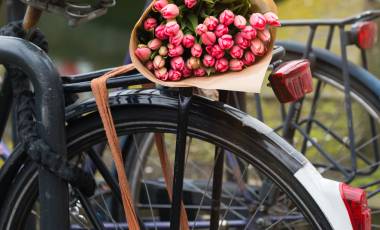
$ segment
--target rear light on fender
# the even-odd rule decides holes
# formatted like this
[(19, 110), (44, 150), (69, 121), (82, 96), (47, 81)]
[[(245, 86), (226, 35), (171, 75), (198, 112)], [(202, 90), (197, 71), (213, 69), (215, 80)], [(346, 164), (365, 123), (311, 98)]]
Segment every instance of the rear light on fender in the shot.
[(368, 204), (366, 196), (366, 192), (362, 189), (358, 188), (354, 188), (341, 182), (340, 186), (340, 190), (341, 196), (344, 202), (346, 207), (352, 224), (353, 230), (371, 230), (371, 212), (369, 208), (368, 209)]
[(269, 77), (270, 85), (278, 99), (282, 103), (292, 102), (298, 100), (305, 96), (305, 94), (312, 92), (313, 88), (312, 76), (310, 68), (310, 64), (308, 60), (304, 59), (289, 61), (283, 63), (274, 69)]
[(363, 49), (367, 49), (371, 48), (376, 44), (378, 37), (378, 28), (376, 23), (372, 21), (361, 21), (363, 22), (358, 22), (353, 25), (351, 29), (351, 39), (354, 44)]

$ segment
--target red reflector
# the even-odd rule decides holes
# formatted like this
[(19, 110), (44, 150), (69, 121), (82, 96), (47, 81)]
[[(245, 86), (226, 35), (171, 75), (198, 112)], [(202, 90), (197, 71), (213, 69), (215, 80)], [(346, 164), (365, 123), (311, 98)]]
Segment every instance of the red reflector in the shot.
[(313, 84), (309, 61), (305, 59), (290, 61), (286, 62), (277, 67), (272, 73), (269, 78), (270, 84), (275, 94), (280, 102), (283, 103), (295, 101), (301, 99), (306, 94), (312, 92), (313, 89), (312, 84)]
[(366, 197), (366, 193), (363, 189), (351, 187), (341, 182), (340, 187), (341, 196), (344, 202), (350, 217), (351, 223), (353, 227), (353, 230), (371, 230), (371, 212), (368, 206), (367, 198)]
[(354, 24), (352, 27), (353, 34), (355, 43), (361, 48), (364, 49), (368, 49), (373, 47), (377, 41), (378, 35), (378, 28), (376, 23), (371, 21), (365, 21), (363, 22), (359, 22)]

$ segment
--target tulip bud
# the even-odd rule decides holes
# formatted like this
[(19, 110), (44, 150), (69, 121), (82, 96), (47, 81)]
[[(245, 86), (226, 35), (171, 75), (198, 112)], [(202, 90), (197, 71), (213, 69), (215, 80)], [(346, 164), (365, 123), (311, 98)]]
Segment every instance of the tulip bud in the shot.
[(232, 36), (228, 34), (226, 34), (224, 35), (219, 38), (218, 39), (218, 43), (220, 47), (220, 48), (225, 49), (230, 49), (234, 44), (234, 42)]
[(194, 45), (195, 41), (195, 40), (194, 36), (190, 34), (187, 34), (183, 37), (182, 44), (185, 48), (190, 48)]
[(165, 81), (168, 80), (168, 73), (166, 68), (164, 67), (160, 69), (154, 71), (154, 73), (157, 79)]
[(214, 32), (217, 37), (220, 37), (224, 35), (224, 34), (228, 34), (229, 31), (228, 26), (227, 26), (223, 24), (219, 24), (216, 28)]
[(247, 26), (242, 30), (241, 34), (244, 38), (248, 40), (252, 40), (252, 39), (256, 38), (256, 33), (257, 35), (256, 29), (255, 29), (251, 26)]
[(253, 13), (250, 18), (250, 23), (252, 27), (258, 30), (264, 30), (266, 25), (266, 20), (264, 16), (260, 13)]
[(230, 10), (225, 10), (220, 14), (219, 19), (220, 23), (223, 24), (227, 26), (233, 23), (234, 21), (234, 17), (235, 17), (232, 11)]
[(202, 60), (204, 66), (207, 67), (213, 67), (215, 63), (215, 58), (208, 54), (206, 54), (205, 56), (204, 54), (203, 60), (203, 62)]
[(271, 39), (271, 35), (268, 29), (264, 29), (266, 30), (258, 31), (257, 37), (265, 44), (269, 43)]
[(183, 69), (182, 70), (182, 76), (186, 78), (191, 76), (192, 74), (192, 70), (190, 69), (185, 65)]
[(198, 69), (200, 66), (200, 59), (195, 57), (191, 57), (187, 60), (186, 65), (189, 69), (195, 70), (193, 69)]
[(241, 71), (243, 68), (244, 64), (242, 60), (236, 59), (231, 59), (229, 63), (229, 69), (233, 71)]
[(167, 22), (165, 26), (164, 33), (165, 31), (165, 35), (169, 37), (174, 36), (179, 32), (180, 28), (179, 24), (174, 20)]
[(174, 36), (169, 37), (169, 43), (175, 45), (173, 46), (177, 46), (181, 44), (184, 36), (183, 32), (180, 29), (177, 34)]
[(248, 20), (244, 19), (246, 18), (240, 15), (237, 15), (234, 19), (234, 26), (238, 28), (239, 29), (244, 29), (246, 27), (247, 21)]
[(235, 44), (242, 48), (242, 49), (246, 49), (250, 46), (250, 42), (247, 38), (246, 40), (242, 35), (242, 32), (240, 32), (235, 35), (234, 44)]
[(154, 57), (153, 62), (154, 69), (160, 69), (164, 67), (165, 65), (165, 59), (159, 55), (158, 55)]
[(211, 45), (215, 43), (216, 39), (216, 37), (214, 33), (210, 31), (206, 31), (208, 32), (203, 33), (201, 36), (202, 43), (205, 45)]
[(278, 27), (282, 25), (281, 24), (278, 17), (275, 13), (272, 12), (268, 12), (264, 14), (264, 16), (267, 22), (270, 26)]
[(216, 44), (216, 45), (211, 46), (207, 46), (206, 49), (206, 50), (208, 53), (209, 54), (213, 57), (217, 59), (219, 59), (223, 57), (224, 55), (224, 51), (220, 46)]
[(220, 58), (222, 59), (218, 59), (215, 64), (215, 71), (218, 72), (226, 72), (228, 70), (229, 66), (228, 60), (225, 58)]
[(190, 9), (194, 7), (197, 3), (197, 0), (184, 0), (185, 6)]
[(156, 38), (154, 38), (154, 39), (148, 42), (148, 47), (152, 50), (156, 50), (160, 48), (162, 43), (160, 39)]
[(149, 17), (151, 18), (147, 18), (144, 22), (144, 29), (147, 31), (153, 31), (157, 26), (157, 20), (155, 18)]
[(135, 54), (138, 58), (140, 61), (145, 62), (149, 60), (150, 59), (151, 51), (146, 45), (139, 45), (137, 49), (135, 50)]
[(155, 37), (156, 37), (161, 40), (165, 40), (169, 37), (165, 34), (165, 25), (160, 25), (156, 27), (155, 32)]
[(162, 8), (160, 12), (161, 12), (162, 17), (166, 19), (175, 19), (179, 14), (179, 9), (177, 5), (173, 4), (167, 4), (166, 6)]
[(195, 76), (200, 77), (204, 76), (206, 73), (205, 69), (203, 68), (199, 68), (193, 71)]
[(177, 81), (181, 79), (182, 75), (180, 71), (176, 70), (169, 70), (168, 76), (169, 80), (173, 81)]
[(182, 57), (175, 57), (173, 58), (172, 58), (170, 62), (172, 69), (180, 71), (185, 67), (185, 65), (184, 61)]
[(254, 54), (250, 51), (246, 51), (244, 55), (242, 60), (245, 65), (248, 66), (252, 65), (255, 61), (255, 57)]
[(183, 54), (184, 50), (182, 46), (182, 45), (175, 46), (171, 44), (168, 44), (168, 56), (173, 57), (181, 56)]
[(191, 52), (192, 56), (197, 57), (199, 58), (202, 54), (202, 50), (203, 52), (201, 45), (196, 43), (191, 49)]
[(234, 46), (230, 49), (230, 54), (232, 58), (234, 58), (238, 59), (242, 58), (243, 54), (244, 54), (244, 50), (238, 46), (236, 45)]
[(196, 28), (196, 33), (197, 35), (201, 35), (207, 32), (207, 26), (203, 24), (199, 24)]
[(218, 23), (218, 19), (213, 16), (210, 16), (205, 19), (203, 24), (207, 26), (207, 29), (211, 31), (215, 30), (215, 29), (217, 26), (219, 22)]
[(164, 57), (167, 56), (168, 52), (168, 48), (165, 46), (161, 46), (158, 52), (159, 54), (160, 55)]
[(167, 0), (158, 0), (154, 2), (153, 8), (157, 11), (161, 11), (163, 7), (164, 8), (168, 3)]
[(154, 69), (153, 62), (152, 61), (148, 61), (145, 65), (145, 67), (149, 70), (153, 70)]
[(262, 41), (259, 39), (257, 38), (253, 40), (252, 39), (250, 48), (252, 52), (255, 56), (263, 56), (265, 54), (266, 50), (266, 48)]

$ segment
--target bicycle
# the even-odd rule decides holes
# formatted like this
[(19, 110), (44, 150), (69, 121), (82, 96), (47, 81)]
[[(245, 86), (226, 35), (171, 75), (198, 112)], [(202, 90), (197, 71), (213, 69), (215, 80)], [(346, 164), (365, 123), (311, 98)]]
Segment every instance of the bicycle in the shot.
[[(195, 177), (191, 182), (185, 180), (185, 194), (191, 197), (189, 202), (184, 201), (189, 207), (190, 226), (201, 228), (225, 226), (234, 227), (249, 227), (253, 224), (270, 228), (280, 223), (287, 228), (291, 224), (302, 225), (306, 218), (312, 227), (324, 229), (337, 228), (351, 228), (351, 223), (339, 190), (350, 191), (350, 188), (341, 186), (335, 182), (323, 179), (305, 158), (262, 123), (231, 107), (196, 96), (187, 95), (182, 91), (148, 89), (146, 90), (128, 90), (116, 91), (110, 98), (117, 129), (121, 135), (128, 134), (127, 138), (135, 139), (139, 137), (136, 133), (168, 133), (167, 137), (174, 133), (185, 136), (177, 145), (185, 147), (187, 142), (209, 142), (212, 149), (216, 144), (215, 157), (218, 166), (223, 166), (220, 148), (228, 151), (241, 161), (247, 162), (245, 169), (234, 181), (228, 181), (227, 188), (221, 192), (224, 171), (217, 170), (214, 165), (205, 165), (209, 172), (208, 181), (202, 180), (203, 174), (191, 174)], [(103, 143), (105, 139), (93, 99), (78, 104), (69, 105), (66, 109), (66, 116), (69, 158), (78, 168), (82, 168), (83, 158), (90, 157), (99, 172), (91, 176), (101, 177), (107, 184), (99, 183), (96, 195), (91, 197), (91, 202), (79, 185), (72, 185), (71, 192), (70, 212), (73, 224), (69, 224), (69, 207), (67, 185), (57, 175), (57, 170), (49, 168), (48, 161), (42, 168), (26, 158), (22, 145), (18, 147), (0, 173), (0, 183), (8, 188), (1, 206), (0, 226), (5, 229), (14, 229), (31, 228), (33, 224), (41, 225), (43, 229), (57, 229), (94, 227), (100, 229), (122, 228), (126, 227), (123, 217), (110, 215), (105, 195), (113, 194), (116, 201), (120, 201), (120, 192), (115, 181), (106, 166), (93, 149), (97, 145)], [(65, 155), (63, 105), (61, 86), (58, 76), (48, 57), (35, 46), (19, 39), (0, 37), (0, 50), (2, 62), (6, 64), (16, 64), (27, 72), (32, 81), (35, 92), (37, 125), (39, 129), (39, 134), (57, 154)], [(145, 199), (149, 204), (139, 206), (140, 220), (146, 228), (168, 228), (171, 217), (179, 214), (167, 215), (170, 202), (162, 193), (164, 186), (159, 175), (154, 175), (145, 182), (142, 170), (149, 170), (149, 164), (133, 172), (141, 175), (129, 177), (140, 182), (141, 190), (137, 184), (133, 186), (137, 202)], [(107, 70), (74, 77), (67, 77), (63, 86), (66, 94), (89, 91), (90, 87), (89, 80), (104, 74)], [(109, 81), (109, 86), (114, 87), (150, 83), (144, 78), (136, 73), (128, 76), (120, 76)], [(176, 128), (178, 124), (185, 124), (176, 118), (178, 110), (183, 113), (183, 120), (189, 119), (187, 134), (191, 137), (186, 140), (186, 131)], [(213, 191), (211, 195), (207, 195), (208, 186), (214, 171), (223, 173), (213, 179)], [(161, 195), (154, 198), (160, 205), (152, 206), (149, 189), (158, 189), (155, 194)], [(148, 159), (139, 159), (146, 163), (152, 162), (151, 171), (157, 159), (150, 155)], [(191, 110), (187, 113), (188, 108), (180, 99), (191, 100)], [(186, 154), (176, 153), (188, 158), (191, 163), (190, 146)], [(139, 161), (129, 161), (128, 158), (137, 156), (126, 155), (126, 164), (134, 164)], [(38, 190), (37, 176), (39, 177), (40, 201), (36, 203)], [(210, 197), (215, 201), (226, 200), (224, 205), (219, 202), (210, 202)], [(218, 210), (226, 210), (220, 219)], [(198, 207), (191, 206), (195, 200), (199, 201)], [(91, 209), (91, 204), (98, 208), (98, 212)], [(234, 220), (248, 214), (249, 218)], [(20, 131), (21, 135), (28, 134), (28, 130)], [(26, 107), (20, 106), (19, 115)], [(211, 212), (211, 217), (207, 215), (209, 209), (216, 211)], [(102, 206), (98, 203), (97, 199), (103, 200)], [(19, 120), (21, 128), (24, 120)], [(130, 144), (129, 148), (139, 148)], [(256, 150), (256, 154), (251, 154), (251, 150)], [(119, 207), (115, 204), (115, 214)], [(320, 188), (327, 186), (329, 191)], [(204, 171), (196, 168), (192, 171)], [(88, 219), (93, 223), (84, 223)], [(199, 162), (199, 155), (194, 159)], [(215, 121), (215, 117), (223, 118)], [(234, 129), (238, 130), (234, 133), (230, 133)], [(42, 221), (38, 221), (40, 213)], [(293, 201), (287, 200), (288, 195)], [(337, 209), (342, 211), (337, 215)]]

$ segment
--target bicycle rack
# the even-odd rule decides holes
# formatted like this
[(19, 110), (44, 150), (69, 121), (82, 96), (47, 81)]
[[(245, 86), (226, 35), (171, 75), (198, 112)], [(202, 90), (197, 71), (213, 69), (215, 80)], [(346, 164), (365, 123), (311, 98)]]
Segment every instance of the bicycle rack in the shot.
[[(37, 47), (26, 41), (18, 38), (0, 36), (0, 62), (6, 66), (11, 65), (22, 69), (31, 81), (34, 89), (36, 118), (39, 134), (44, 141), (58, 154), (66, 157), (66, 150), (64, 110), (64, 102), (62, 86), (58, 73), (53, 64), (47, 55)], [(50, 229), (69, 229), (69, 211), (68, 188), (67, 183), (63, 181), (56, 176), (40, 167), (39, 172), (39, 188), (41, 217), (43, 221), (41, 223), (41, 229), (45, 230)]]

